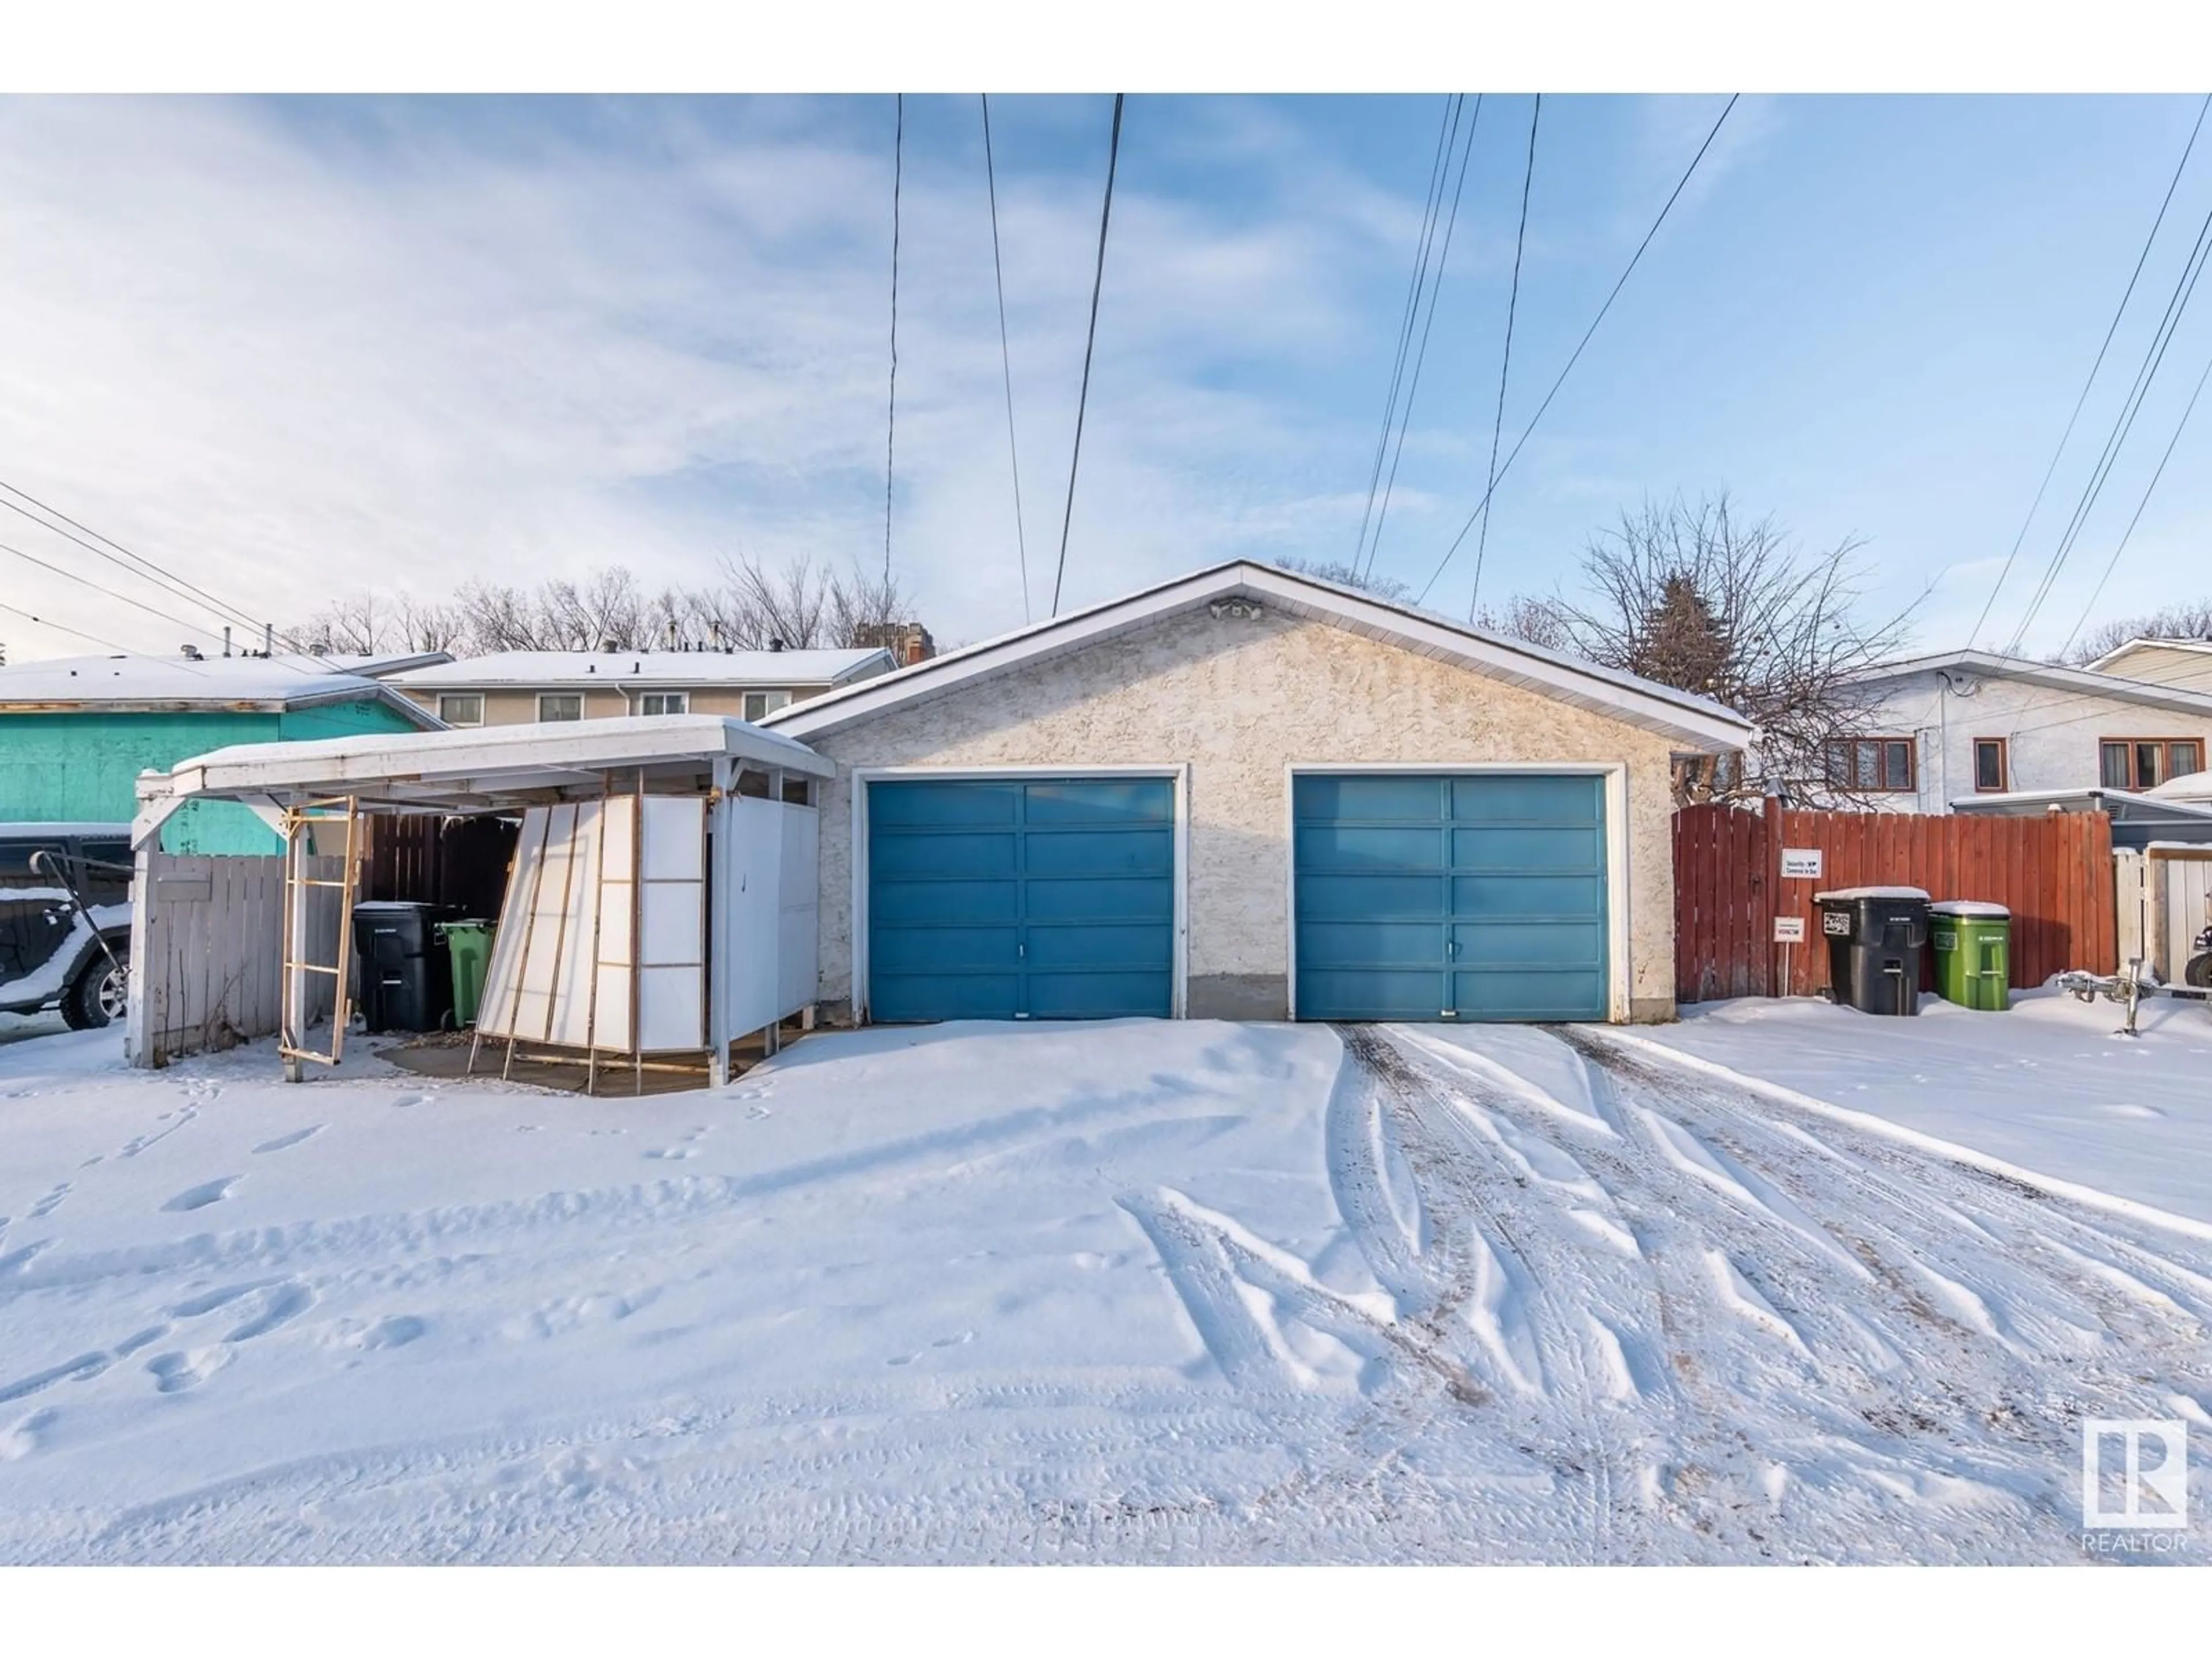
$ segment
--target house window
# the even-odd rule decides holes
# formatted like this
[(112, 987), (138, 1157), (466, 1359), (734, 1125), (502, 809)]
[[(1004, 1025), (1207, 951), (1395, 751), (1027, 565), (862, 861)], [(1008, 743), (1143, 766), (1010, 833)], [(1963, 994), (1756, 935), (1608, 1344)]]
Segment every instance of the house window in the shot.
[(2202, 739), (2145, 739), (2123, 738), (2100, 740), (2100, 782), (2104, 787), (2127, 790), (2149, 789), (2172, 778), (2203, 770), (2203, 746)]
[(2004, 792), (2008, 787), (2008, 740), (2002, 738), (1976, 738), (1974, 742), (1974, 787), (1981, 793)]
[(542, 722), (580, 720), (582, 717), (582, 697), (580, 693), (564, 694), (541, 694), (538, 698), (538, 720)]
[(438, 714), (441, 721), (451, 726), (478, 726), (483, 723), (483, 698), (482, 694), (441, 694), (438, 700)]
[(748, 691), (744, 697), (744, 718), (749, 721), (761, 720), (767, 715), (788, 705), (792, 699), (788, 690)]
[(1910, 738), (1860, 738), (1833, 740), (1826, 745), (1827, 782), (1833, 787), (1857, 792), (1911, 792), (1916, 788), (1915, 743)]
[(639, 693), (635, 704), (635, 713), (641, 715), (681, 714), (688, 712), (688, 692)]

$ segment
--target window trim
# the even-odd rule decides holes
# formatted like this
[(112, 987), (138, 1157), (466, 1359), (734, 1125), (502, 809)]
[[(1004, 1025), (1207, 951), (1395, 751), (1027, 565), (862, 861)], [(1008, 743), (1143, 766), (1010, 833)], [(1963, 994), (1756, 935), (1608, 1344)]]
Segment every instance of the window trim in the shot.
[[(1977, 737), (1972, 739), (1972, 772), (1976, 793), (1996, 793), (2008, 792), (2010, 786), (2009, 747), (2008, 739), (2002, 737)], [(1984, 744), (1994, 745), (1996, 750), (1998, 782), (1986, 786), (1982, 783), (1979, 763), (1980, 750)]]
[[(797, 701), (790, 690), (784, 688), (752, 688), (743, 692), (740, 708), (744, 712), (741, 717), (750, 722), (763, 719)], [(761, 699), (762, 709), (758, 715), (750, 711), (755, 698)]]
[[(1823, 744), (1825, 781), (1827, 787), (1854, 794), (1917, 794), (1919, 787), (1917, 740), (1913, 735), (1869, 734), (1832, 737)], [(1903, 745), (1906, 757), (1906, 782), (1896, 787), (1881, 782), (1868, 785), (1856, 782), (1856, 748), (1866, 744), (1878, 746), (1876, 775), (1884, 774), (1887, 755), (1881, 746), (1893, 744)], [(1844, 746), (1852, 749), (1850, 777), (1839, 780), (1827, 763), (1834, 750)]]
[[(644, 706), (648, 699), (659, 699), (664, 706), (653, 713), (661, 714), (690, 713), (688, 690), (642, 690), (633, 693), (630, 708), (633, 716), (648, 716)], [(672, 708), (665, 706), (671, 698), (676, 700), (680, 706)]]
[[(2185, 736), (2100, 736), (2098, 740), (2097, 769), (2100, 787), (2136, 792), (2158, 787), (2176, 776), (2194, 775), (2205, 769), (2206, 741), (2200, 737)], [(2107, 748), (2121, 745), (2126, 751), (2127, 781), (2117, 784), (2106, 782), (2104, 762)], [(2159, 755), (2158, 776), (2147, 785), (2138, 781), (2136, 763), (2137, 749), (2147, 744), (2154, 748)], [(2179, 746), (2194, 750), (2196, 765), (2191, 773), (2176, 773), (2172, 767), (2172, 750)]]
[[(468, 728), (481, 727), (484, 723), (485, 695), (481, 692), (441, 692), (437, 698), (437, 715), (441, 722), (450, 726)], [(450, 703), (473, 701), (476, 705), (476, 717), (472, 720), (459, 720), (447, 712)]]
[[(568, 723), (583, 719), (584, 698), (582, 692), (565, 691), (538, 694), (536, 700), (537, 718), (538, 723)], [(562, 715), (549, 716), (546, 712), (547, 702), (555, 701), (574, 702), (577, 711), (574, 716)]]

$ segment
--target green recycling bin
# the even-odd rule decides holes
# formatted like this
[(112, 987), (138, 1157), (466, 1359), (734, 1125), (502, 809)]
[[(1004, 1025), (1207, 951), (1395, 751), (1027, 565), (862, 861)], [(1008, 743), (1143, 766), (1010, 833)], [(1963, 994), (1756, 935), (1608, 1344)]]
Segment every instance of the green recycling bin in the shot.
[(451, 956), (454, 1017), (456, 1026), (463, 1028), (474, 1024), (487, 973), (496, 923), (474, 918), (438, 925), (437, 931), (445, 939)]
[(2005, 906), (1975, 901), (1944, 901), (1930, 905), (1930, 930), (1936, 994), (1944, 1000), (1971, 1009), (2001, 1012), (2008, 1008), (2010, 916)]

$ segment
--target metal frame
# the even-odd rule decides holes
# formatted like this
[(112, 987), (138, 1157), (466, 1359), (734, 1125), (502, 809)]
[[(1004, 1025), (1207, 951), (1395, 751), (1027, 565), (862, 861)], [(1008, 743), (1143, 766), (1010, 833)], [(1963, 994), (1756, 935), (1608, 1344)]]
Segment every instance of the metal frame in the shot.
[(1295, 807), (1295, 780), (1301, 775), (1373, 775), (1440, 776), (1476, 775), (1599, 776), (1605, 780), (1606, 881), (1607, 915), (1607, 999), (1609, 1024), (1626, 1024), (1631, 1020), (1632, 969), (1630, 956), (1632, 876), (1628, 830), (1627, 764), (1624, 762), (1532, 762), (1291, 763), (1285, 764), (1283, 797), (1286, 1005), (1290, 1019), (1297, 1021), (1297, 939)]
[(1149, 764), (1084, 766), (1022, 765), (958, 767), (902, 766), (855, 767), (850, 772), (848, 957), (851, 980), (850, 1001), (855, 1024), (870, 1024), (867, 892), (868, 852), (866, 790), (874, 781), (1034, 780), (1111, 778), (1168, 779), (1174, 786), (1173, 851), (1174, 863), (1170, 1018), (1188, 1018), (1190, 762)]

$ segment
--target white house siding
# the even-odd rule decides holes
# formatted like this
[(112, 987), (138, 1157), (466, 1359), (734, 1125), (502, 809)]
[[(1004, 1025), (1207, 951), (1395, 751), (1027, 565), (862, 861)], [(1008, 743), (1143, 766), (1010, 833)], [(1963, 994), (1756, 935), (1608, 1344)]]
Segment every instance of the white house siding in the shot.
[(1911, 737), (1917, 740), (1917, 791), (1870, 795), (1866, 803), (1881, 810), (1942, 813), (1951, 800), (1974, 793), (1973, 743), (1978, 738), (2001, 738), (2008, 743), (2010, 791), (2095, 787), (2100, 782), (2099, 742), (2106, 738), (2200, 738), (2212, 755), (2212, 718), (2177, 713), (2118, 698), (2099, 696), (2001, 678), (1954, 672), (1948, 678), (1970, 690), (1952, 690), (1942, 673), (1930, 671), (1897, 681), (1876, 714), (1864, 723), (1866, 736)]
[(1402, 648), (1270, 611), (1254, 619), (1186, 614), (1055, 659), (1024, 665), (806, 741), (840, 766), (822, 816), (821, 995), (834, 1010), (852, 998), (852, 767), (958, 767), (1188, 766), (1188, 1012), (1194, 1017), (1282, 1018), (1288, 1010), (1288, 765), (1617, 762), (1626, 768), (1631, 1016), (1666, 1019), (1674, 1014), (1670, 740)]

